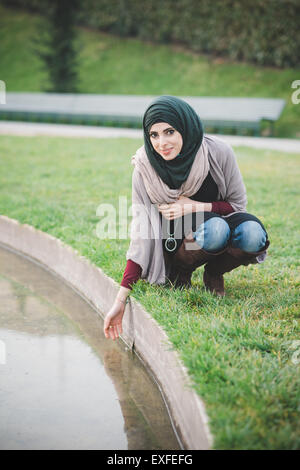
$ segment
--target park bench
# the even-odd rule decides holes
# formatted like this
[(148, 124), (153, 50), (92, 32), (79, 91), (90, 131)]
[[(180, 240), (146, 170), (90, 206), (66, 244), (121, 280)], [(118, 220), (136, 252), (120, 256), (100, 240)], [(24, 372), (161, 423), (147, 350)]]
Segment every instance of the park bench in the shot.
[[(156, 96), (122, 95), (74, 94), (40, 93), (29, 93), (7, 92), (6, 97), (6, 104), (0, 104), (0, 119), (50, 122), (90, 124), (98, 125), (132, 127), (141, 127), (143, 112)], [(215, 97), (182, 97), (194, 107), (204, 124), (206, 132), (213, 132), (242, 134), (249, 131), (255, 135), (260, 135), (262, 122), (268, 122), (272, 133), (274, 123), (280, 116), (286, 101), (282, 99), (257, 98)]]

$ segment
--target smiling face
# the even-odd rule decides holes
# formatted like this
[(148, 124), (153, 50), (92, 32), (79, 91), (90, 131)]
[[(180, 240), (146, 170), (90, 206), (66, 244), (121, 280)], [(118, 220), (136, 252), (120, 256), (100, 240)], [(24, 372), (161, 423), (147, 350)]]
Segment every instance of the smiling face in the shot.
[(153, 124), (149, 132), (150, 140), (152, 145), (154, 149), (163, 159), (167, 161), (172, 160), (179, 154), (182, 148), (183, 142), (181, 134), (172, 126), (170, 124), (163, 122)]

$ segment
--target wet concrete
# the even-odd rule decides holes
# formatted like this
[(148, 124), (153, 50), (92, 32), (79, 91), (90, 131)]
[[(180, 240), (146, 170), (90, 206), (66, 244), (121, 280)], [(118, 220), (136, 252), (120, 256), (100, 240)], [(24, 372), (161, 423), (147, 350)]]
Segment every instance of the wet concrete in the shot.
[(0, 339), (2, 354), (0, 358), (0, 449), (180, 449), (179, 445), (160, 391), (152, 378), (136, 356), (120, 341), (114, 342), (106, 340), (102, 332), (103, 321), (93, 308), (63, 282), (32, 262), (0, 247)]

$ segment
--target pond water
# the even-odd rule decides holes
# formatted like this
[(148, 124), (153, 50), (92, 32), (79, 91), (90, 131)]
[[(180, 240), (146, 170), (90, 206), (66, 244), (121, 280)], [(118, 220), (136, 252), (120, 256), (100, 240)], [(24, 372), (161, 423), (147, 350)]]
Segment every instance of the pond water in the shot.
[(137, 357), (119, 339), (116, 343), (105, 339), (102, 331), (103, 321), (91, 306), (67, 285), (38, 265), (0, 246), (0, 449), (159, 449), (180, 449), (164, 402), (157, 385)]

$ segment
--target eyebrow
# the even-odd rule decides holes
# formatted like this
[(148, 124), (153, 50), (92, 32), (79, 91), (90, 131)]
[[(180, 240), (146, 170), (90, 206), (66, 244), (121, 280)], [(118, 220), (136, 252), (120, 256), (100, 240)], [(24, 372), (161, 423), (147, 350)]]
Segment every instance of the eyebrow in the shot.
[[(175, 128), (171, 127), (169, 127), (163, 130), (163, 132), (165, 132), (169, 130), (175, 130)], [(149, 135), (151, 135), (153, 133), (157, 133), (157, 131), (149, 131)]]

